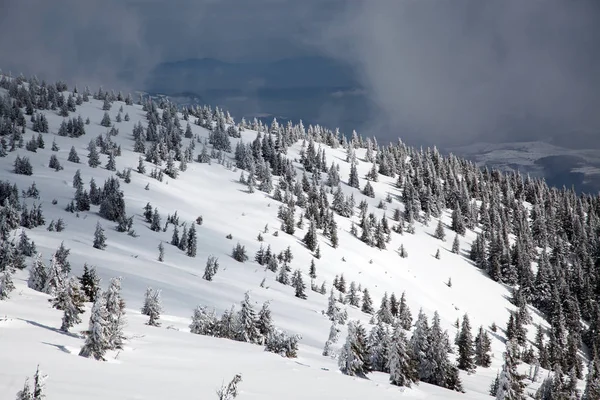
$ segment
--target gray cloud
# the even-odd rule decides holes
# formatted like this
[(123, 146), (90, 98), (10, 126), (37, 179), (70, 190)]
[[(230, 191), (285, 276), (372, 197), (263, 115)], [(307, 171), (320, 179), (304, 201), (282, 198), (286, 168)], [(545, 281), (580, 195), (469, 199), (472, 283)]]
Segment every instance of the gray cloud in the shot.
[[(0, 67), (14, 72), (39, 73), (52, 79), (82, 80), (91, 84), (114, 84), (134, 86), (142, 82), (147, 72), (159, 62), (210, 57), (226, 60), (275, 59), (305, 54), (309, 51), (302, 37), (311, 31), (311, 27), (331, 13), (331, 8), (313, 1), (293, 2), (281, 0), (96, 0), (2, 0), (0, 16)], [(324, 3), (335, 4), (337, 0)]]
[(379, 135), (389, 138), (400, 136), (442, 144), (479, 139), (533, 139), (576, 134), (585, 139), (600, 135), (600, 7), (597, 1), (461, 1), (380, 1), (349, 1), (344, 10), (324, 31), (318, 44), (326, 53), (347, 61), (355, 66), (379, 113), (378, 128), (390, 130)]
[(126, 89), (139, 88), (150, 70), (160, 62), (209, 57), (225, 60), (269, 60), (320, 53), (342, 60), (355, 69), (375, 114), (373, 121), (362, 131), (389, 140), (401, 136), (414, 142), (447, 144), (478, 139), (521, 139), (578, 137), (584, 141), (600, 134), (600, 44), (600, 5), (599, 1), (475, 0), (431, 1), (423, 0), (115, 0), (0, 0), (0, 68), (55, 79)]

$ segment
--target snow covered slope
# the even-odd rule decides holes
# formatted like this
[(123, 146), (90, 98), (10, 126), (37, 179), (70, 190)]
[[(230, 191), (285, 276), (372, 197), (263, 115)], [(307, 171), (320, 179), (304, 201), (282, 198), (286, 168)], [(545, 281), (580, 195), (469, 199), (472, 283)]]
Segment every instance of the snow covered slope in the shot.
[[(368, 380), (341, 375), (336, 360), (320, 355), (332, 324), (322, 312), (327, 309), (327, 296), (307, 289), (307, 300), (294, 297), (294, 288), (275, 282), (275, 275), (252, 260), (259, 247), (270, 245), (275, 254), (290, 246), (293, 253), (292, 269), (301, 269), (306, 276), (312, 259), (316, 264), (318, 285), (325, 280), (328, 290), (335, 276), (343, 274), (346, 282), (355, 281), (370, 291), (376, 310), (384, 293), (405, 294), (414, 317), (420, 308), (431, 317), (436, 309), (451, 338), (457, 333), (453, 323), (467, 312), (474, 327), (504, 326), (514, 306), (509, 302), (510, 292), (507, 287), (491, 280), (465, 257), (476, 234), (470, 230), (460, 240), (460, 254), (451, 253), (453, 232), (447, 230), (446, 242), (433, 237), (437, 220), (426, 226), (416, 222), (414, 234), (392, 234), (386, 250), (368, 246), (350, 234), (353, 219), (336, 217), (340, 247), (332, 248), (329, 239), (319, 234), (321, 258), (316, 260), (301, 242), (310, 223), (290, 235), (281, 231), (277, 213), (280, 203), (262, 191), (249, 192), (238, 181), (240, 171), (212, 160), (212, 164), (192, 162), (175, 180), (167, 177), (161, 182), (148, 176), (153, 166), (146, 162), (147, 174), (135, 173), (139, 154), (134, 152), (133, 128), (139, 122), (147, 126), (146, 113), (141, 106), (115, 101), (108, 112), (119, 134), (111, 139), (121, 147), (122, 155), (116, 158), (116, 169), (133, 168), (131, 183), (121, 182), (128, 216), (132, 216), (136, 237), (115, 231), (116, 224), (100, 217), (96, 205), (88, 212), (70, 213), (64, 210), (75, 194), (71, 180), (78, 168), (87, 188), (92, 177), (99, 186), (115, 173), (104, 168), (109, 157), (101, 155), (102, 167), (92, 168), (87, 165), (87, 147), (90, 140), (109, 130), (99, 124), (103, 117), (103, 101), (91, 99), (70, 115), (91, 119), (84, 135), (76, 139), (56, 135), (63, 118), (54, 111), (44, 111), (51, 131), (43, 135), (46, 147), (33, 153), (21, 148), (0, 159), (0, 179), (16, 183), (22, 191), (35, 182), (42, 200), (26, 199), (28, 205), (41, 202), (46, 222), (63, 218), (67, 228), (62, 232), (48, 232), (45, 226), (26, 231), (46, 262), (62, 242), (69, 248), (73, 275), (81, 275), (84, 263), (96, 266), (104, 287), (111, 277), (120, 276), (127, 306), (126, 349), (110, 353), (106, 363), (76, 356), (84, 342), (80, 335), (59, 332), (62, 312), (52, 309), (47, 296), (27, 288), (27, 271), (18, 271), (15, 277), (16, 289), (8, 300), (0, 301), (0, 399), (11, 399), (38, 365), (48, 374), (47, 399), (156, 399), (193, 397), (210, 399), (218, 385), (240, 372), (243, 376), (240, 399), (370, 398), (445, 399), (488, 399), (489, 386), (502, 364), (503, 333), (492, 334), (493, 365), (469, 375), (461, 371), (465, 395), (423, 383), (408, 389), (390, 385), (387, 374), (371, 373)], [(275, 325), (302, 336), (298, 359), (287, 359), (264, 351), (261, 346), (190, 334), (188, 327), (193, 309), (199, 304), (215, 308), (218, 314), (240, 302), (247, 291), (257, 306), (269, 300)], [(202, 215), (204, 224), (196, 226), (198, 238), (197, 256), (191, 258), (171, 244), (172, 224), (166, 232), (151, 231), (142, 214), (148, 201), (164, 218), (177, 212), (181, 221), (190, 224)], [(369, 198), (344, 183), (343, 190), (366, 202), (379, 219), (401, 206), (401, 193), (392, 178), (379, 175), (378, 182), (372, 182), (376, 198)], [(147, 286), (161, 289), (164, 311), (161, 328), (145, 326), (146, 317), (139, 312)], [(345, 149), (324, 148), (328, 160), (339, 164), (342, 181), (346, 182), (350, 172)], [(205, 263), (210, 254), (218, 257), (221, 268), (212, 282), (202, 279)], [(16, 156), (29, 157), (34, 171), (31, 176), (13, 174), (13, 166)], [(107, 238), (105, 251), (92, 248), (96, 223), (103, 225)], [(242, 264), (230, 257), (233, 246), (238, 242), (246, 247), (250, 260)], [(363, 161), (365, 149), (357, 149), (358, 171), (362, 184), (372, 165)], [(346, 306), (350, 318), (368, 323), (371, 317), (355, 307)], [(301, 140), (288, 149), (287, 159), (300, 160)], [(191, 123), (192, 134), (204, 142), (210, 131)], [(56, 155), (65, 169), (56, 171), (47, 166), (52, 153)], [(74, 146), (83, 162), (78, 164), (67, 161), (70, 148)], [(71, 331), (80, 332), (87, 328), (90, 303), (81, 323)], [(257, 131), (241, 131), (241, 140), (247, 143), (255, 139)], [(114, 122), (121, 106), (130, 121)], [(385, 211), (376, 207), (389, 194), (392, 200)], [(164, 262), (158, 262), (158, 246), (163, 241), (165, 248)], [(269, 228), (262, 243), (256, 239), (267, 223)], [(396, 250), (403, 244), (409, 257), (401, 258)], [(535, 312), (532, 323), (547, 325)], [(34, 134), (28, 119), (26, 142)], [(445, 211), (442, 220), (448, 227), (451, 216)], [(50, 149), (53, 139), (60, 149), (56, 153)], [(300, 178), (302, 166), (295, 162)], [(202, 145), (197, 142), (196, 155)], [(433, 257), (439, 249), (440, 259)]]

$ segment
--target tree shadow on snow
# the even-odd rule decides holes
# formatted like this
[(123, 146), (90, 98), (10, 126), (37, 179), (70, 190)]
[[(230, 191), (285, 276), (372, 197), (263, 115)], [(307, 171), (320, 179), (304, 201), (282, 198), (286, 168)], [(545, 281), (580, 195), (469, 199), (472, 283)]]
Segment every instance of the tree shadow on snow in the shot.
[(57, 333), (75, 338), (81, 338), (80, 336), (74, 333), (68, 332), (64, 332), (57, 328), (49, 326), (39, 323), (35, 321), (24, 319), (20, 319), (20, 320), (25, 322), (36, 327), (43, 328), (54, 332)]
[(71, 351), (66, 348), (65, 346), (51, 343), (45, 342), (41, 342), (46, 345), (55, 347), (59, 350), (65, 353), (70, 354), (71, 354)]

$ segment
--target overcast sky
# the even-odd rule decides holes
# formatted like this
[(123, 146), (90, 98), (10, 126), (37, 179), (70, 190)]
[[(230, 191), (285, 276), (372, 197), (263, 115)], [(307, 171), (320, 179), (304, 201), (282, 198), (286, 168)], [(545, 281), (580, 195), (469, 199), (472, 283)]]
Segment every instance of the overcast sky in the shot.
[[(523, 137), (544, 138), (578, 134), (600, 145), (600, 1), (534, 0), (292, 0), (0, 0), (0, 68), (95, 85), (134, 88), (157, 63), (192, 58), (213, 57), (228, 60), (265, 60), (316, 54), (334, 57), (353, 65), (366, 91), (377, 107), (383, 137), (409, 136), (425, 138), (429, 142), (448, 142), (499, 137), (510, 139)], [(118, 75), (124, 70), (136, 70), (135, 82), (119, 82)]]

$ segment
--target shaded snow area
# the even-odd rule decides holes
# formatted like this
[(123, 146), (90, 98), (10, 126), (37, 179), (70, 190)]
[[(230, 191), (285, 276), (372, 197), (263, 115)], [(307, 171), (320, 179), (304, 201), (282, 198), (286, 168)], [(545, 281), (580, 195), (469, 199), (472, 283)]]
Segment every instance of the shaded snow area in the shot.
[[(216, 390), (238, 373), (242, 374), (238, 399), (489, 399), (489, 387), (502, 367), (506, 336), (503, 331), (512, 309), (510, 288), (493, 281), (467, 258), (479, 228), (460, 237), (459, 254), (451, 252), (454, 234), (449, 228), (452, 216), (446, 210), (441, 219), (446, 231), (445, 242), (435, 238), (437, 218), (425, 225), (416, 221), (414, 234), (393, 232), (385, 250), (365, 244), (351, 234), (352, 221), (358, 225), (358, 207), (351, 219), (335, 215), (340, 247), (332, 248), (330, 239), (317, 232), (321, 258), (317, 259), (302, 241), (310, 227), (310, 220), (291, 235), (283, 233), (278, 215), (279, 201), (257, 189), (249, 194), (247, 186), (239, 183), (241, 170), (226, 164), (233, 162), (233, 152), (226, 155), (224, 164), (213, 158), (210, 163), (190, 162), (175, 180), (165, 175), (163, 182), (149, 176), (155, 166), (145, 161), (146, 174), (136, 172), (139, 154), (134, 152), (133, 127), (140, 122), (145, 128), (148, 123), (143, 106), (114, 101), (108, 113), (120, 134), (111, 137), (123, 153), (116, 158), (116, 171), (133, 168), (130, 184), (119, 179), (128, 215), (133, 217), (134, 236), (116, 231), (116, 223), (100, 217), (97, 205), (78, 213), (64, 211), (76, 194), (71, 181), (78, 168), (87, 191), (92, 177), (99, 186), (116, 173), (105, 168), (109, 156), (100, 154), (101, 165), (94, 169), (87, 165), (88, 142), (109, 130), (100, 124), (104, 114), (103, 101), (90, 98), (69, 115), (91, 119), (84, 136), (73, 138), (56, 135), (63, 120), (57, 111), (43, 110), (49, 124), (49, 133), (44, 133), (45, 148), (32, 153), (23, 148), (0, 157), (0, 180), (16, 183), (21, 192), (35, 182), (41, 199), (25, 198), (27, 205), (42, 204), (46, 225), (25, 230), (46, 264), (62, 242), (70, 251), (71, 275), (81, 276), (84, 264), (96, 267), (104, 291), (112, 277), (121, 277), (126, 320), (124, 349), (107, 351), (104, 362), (79, 356), (88, 327), (92, 303), (85, 303), (85, 313), (68, 334), (60, 330), (63, 312), (52, 308), (49, 295), (29, 289), (27, 282), (33, 258), (26, 258), (27, 268), (14, 274), (15, 289), (7, 300), (0, 301), (0, 400), (13, 399), (37, 367), (46, 375), (46, 399), (217, 399)], [(430, 320), (437, 310), (442, 329), (446, 330), (452, 344), (456, 335), (455, 321), (468, 313), (474, 337), (481, 325), (491, 338), (491, 367), (477, 367), (473, 373), (460, 372), (464, 394), (421, 382), (408, 388), (390, 385), (388, 373), (372, 372), (365, 379), (341, 374), (337, 359), (321, 355), (332, 325), (326, 313), (332, 281), (342, 274), (348, 284), (353, 281), (369, 291), (376, 312), (385, 293), (405, 296), (414, 322), (421, 308)], [(264, 302), (269, 302), (274, 325), (288, 333), (301, 335), (297, 358), (287, 358), (265, 351), (264, 346), (189, 333), (191, 317), (198, 304), (215, 310), (218, 316), (235, 304), (237, 311), (247, 291), (257, 313)], [(391, 227), (394, 208), (404, 209), (396, 179), (381, 175), (372, 184), (376, 197), (370, 198), (346, 184), (350, 171), (345, 149), (322, 146), (328, 162), (339, 164), (343, 192), (355, 196), (357, 206), (364, 199), (379, 221), (386, 214)], [(306, 286), (306, 299), (295, 297), (294, 287), (276, 282), (277, 275), (253, 260), (261, 245), (277, 255), (289, 247), (293, 254), (290, 273), (299, 268)], [(172, 245), (173, 223), (164, 231), (152, 231), (143, 214), (147, 202), (160, 213), (162, 228), (168, 216), (177, 212), (180, 223), (196, 224), (197, 252), (194, 258)], [(139, 312), (148, 286), (161, 290), (162, 309), (160, 328), (147, 325), (148, 317)], [(195, 140), (194, 161), (210, 133), (194, 123), (190, 124), (194, 139), (182, 138), (183, 148)], [(341, 305), (350, 320), (360, 320), (369, 334), (372, 316), (349, 304)], [(365, 148), (356, 150), (361, 189), (373, 163), (365, 161)], [(18, 175), (13, 172), (16, 155), (29, 157), (34, 175)], [(300, 163), (301, 139), (288, 149), (286, 157), (293, 162), (301, 181), (303, 171)], [(218, 257), (219, 269), (211, 282), (202, 278), (210, 255)], [(107, 238), (105, 250), (93, 248), (95, 228), (99, 221)], [(313, 291), (308, 274), (312, 259), (316, 264), (316, 285), (326, 284), (326, 295)], [(231, 257), (232, 249), (238, 242), (246, 248), (249, 260), (241, 264)], [(532, 308), (528, 336), (534, 342), (535, 325), (549, 326)], [(249, 144), (258, 133), (246, 128), (239, 139), (231, 138), (232, 151), (239, 140)], [(345, 342), (347, 327), (342, 325), (338, 341), (331, 346), (335, 357)], [(46, 230), (50, 221), (61, 218), (67, 227), (61, 232)], [(544, 370), (535, 384), (526, 378), (527, 392), (534, 392), (548, 372)], [(53, 153), (65, 169), (56, 171), (47, 166)], [(76, 149), (82, 163), (67, 162), (71, 145)], [(120, 106), (131, 120), (115, 123)], [(31, 129), (30, 115), (27, 119), (26, 143), (35, 134)], [(158, 261), (160, 242), (164, 247), (164, 261)], [(403, 259), (398, 252), (401, 244), (409, 255)], [(10, 234), (18, 242), (22, 227)], [(520, 372), (529, 373), (529, 365), (520, 364)], [(454, 364), (457, 357), (455, 344), (450, 358)], [(296, 221), (304, 210), (296, 207)], [(499, 327), (496, 333), (489, 328), (495, 322)], [(387, 210), (376, 207), (383, 199)], [(179, 113), (183, 131), (187, 123)], [(51, 150), (53, 139), (60, 150)], [(202, 225), (194, 223), (202, 215)], [(260, 232), (265, 240), (256, 240)], [(273, 177), (275, 187), (280, 177)]]

